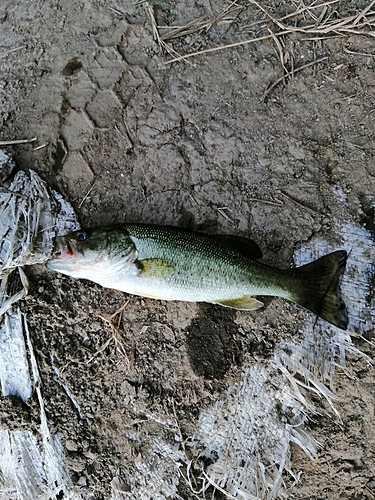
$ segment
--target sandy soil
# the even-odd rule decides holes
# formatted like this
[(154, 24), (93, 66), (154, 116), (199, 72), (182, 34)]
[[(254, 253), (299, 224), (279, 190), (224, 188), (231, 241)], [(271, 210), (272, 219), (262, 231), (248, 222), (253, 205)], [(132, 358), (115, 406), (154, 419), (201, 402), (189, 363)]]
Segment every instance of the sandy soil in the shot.
[[(262, 249), (264, 262), (286, 269), (293, 261), (293, 253), (319, 234), (338, 249), (343, 238), (334, 228), (343, 210), (343, 200), (334, 194), (338, 185), (347, 200), (347, 214), (374, 235), (375, 151), (375, 57), (373, 38), (361, 34), (321, 37), (294, 34), (227, 49), (166, 65), (170, 58), (153, 37), (152, 20), (145, 5), (135, 6), (132, 1), (22, 2), (4, 1), (0, 5), (0, 125), (2, 141), (37, 137), (36, 143), (9, 147), (20, 169), (32, 168), (73, 204), (84, 226), (130, 221), (177, 225), (217, 233), (251, 236)], [(278, 342), (298, 336), (308, 314), (280, 299), (268, 300), (264, 309), (251, 315), (208, 305), (168, 303), (142, 299), (53, 274), (38, 266), (26, 270), (32, 285), (24, 304), (42, 378), (47, 417), (53, 432), (61, 435), (73, 486), (86, 498), (109, 499), (113, 477), (119, 477), (125, 491), (135, 463), (146, 457), (155, 438), (172, 442), (175, 438), (167, 422), (178, 422), (182, 440), (194, 434), (199, 413), (213, 404), (237, 380), (244, 364), (266, 362)], [(301, 475), (297, 483), (285, 472), (284, 479), (291, 499), (375, 499), (374, 370), (359, 356), (349, 355), (346, 371), (337, 371), (333, 386), (341, 421), (319, 400), (320, 414), (310, 417), (309, 430), (320, 444), (317, 461), (311, 461), (298, 447), (292, 447), (292, 469)], [(228, 14), (231, 19), (165, 42), (176, 52), (184, 54), (267, 34), (265, 13), (254, 5), (239, 1), (242, 8)], [(213, 20), (228, 3), (190, 0), (175, 3), (166, 0), (163, 6), (151, 9), (158, 26), (181, 26), (204, 15)], [(1, 422), (10, 428), (36, 428), (39, 419), (34, 399), (23, 405), (17, 398), (1, 398)], [(344, 18), (353, 15), (370, 2), (339, 2), (329, 11)], [(287, 70), (322, 59), (266, 92), (283, 74), (280, 52)], [(53, 369), (57, 366), (85, 418), (81, 418)], [(283, 1), (266, 5), (278, 19), (288, 11)], [(370, 344), (356, 337), (353, 343), (370, 357), (374, 354)], [(177, 493), (184, 499), (196, 498), (182, 482)], [(374, 339), (374, 327), (365, 333), (367, 340)], [(301, 14), (299, 23), (313, 22)], [(277, 25), (267, 24), (276, 33)]]

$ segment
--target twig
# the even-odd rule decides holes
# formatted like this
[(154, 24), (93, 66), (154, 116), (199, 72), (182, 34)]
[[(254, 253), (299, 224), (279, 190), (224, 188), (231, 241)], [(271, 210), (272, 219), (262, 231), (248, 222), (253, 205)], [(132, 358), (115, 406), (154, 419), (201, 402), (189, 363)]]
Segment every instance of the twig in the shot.
[[(118, 315), (125, 310), (128, 305), (130, 301), (130, 299), (127, 299), (120, 308), (115, 311), (109, 318), (111, 320), (112, 320)], [(119, 328), (119, 323), (118, 326)]]
[(344, 50), (346, 53), (358, 56), (375, 57), (375, 54), (367, 53), (352, 51), (348, 49), (344, 48)]
[(25, 46), (20, 46), (15, 48), (14, 48), (7, 51), (1, 54), (0, 53), (0, 58), (3, 58), (10, 54), (23, 49), (27, 47)]
[(48, 143), (45, 143), (39, 146), (34, 148), (33, 151), (35, 151), (33, 152), (38, 151), (46, 147)]
[(300, 202), (295, 199), (289, 195), (285, 192), (281, 190), (280, 189), (279, 193), (286, 197), (291, 201), (300, 207), (304, 209), (306, 209), (315, 214), (319, 216), (321, 216), (321, 213)]
[(322, 41), (334, 38), (343, 38), (346, 36), (343, 34), (330, 34), (328, 35), (319, 37), (313, 36), (315, 37), (301, 38), (301, 41)]
[(233, 18), (226, 18), (227, 15), (238, 10), (242, 11), (244, 7), (237, 4), (235, 0), (234, 0), (221, 12), (211, 21), (206, 15), (196, 19), (189, 22), (183, 26), (159, 26), (158, 29), (169, 29), (170, 31), (161, 36), (161, 39), (165, 41), (170, 39), (186, 36), (198, 32), (204, 31), (208, 31), (215, 25), (219, 24), (219, 22), (233, 22)]
[(125, 12), (121, 11), (120, 9), (116, 8), (109, 7), (109, 10), (113, 11), (115, 13), (120, 16), (125, 17)]
[(281, 200), (272, 201), (255, 198), (247, 198), (247, 201), (259, 202), (265, 204), (266, 204), (280, 207), (285, 205), (284, 204)]
[(62, 366), (59, 370), (61, 374), (66, 370), (73, 361), (71, 360), (70, 360)]
[(375, 4), (375, 0), (373, 0), (363, 11), (359, 13), (358, 17), (356, 19), (353, 24), (356, 25), (357, 25), (362, 18), (365, 18), (365, 16), (368, 12), (373, 6)]
[(250, 39), (243, 41), (215, 47), (201, 51), (194, 52), (186, 55), (181, 56), (165, 62), (165, 64), (169, 64), (183, 60), (193, 57), (198, 56), (209, 53), (217, 52), (225, 49), (232, 48), (245, 45), (259, 41), (267, 40), (273, 38), (273, 36), (282, 36), (293, 32), (296, 30), (288, 30), (283, 32), (275, 33), (272, 35), (265, 35), (254, 39)]
[(274, 17), (262, 6), (255, 0), (252, 0), (252, 4), (253, 3), (274, 23), (281, 29), (285, 31), (287, 29), (285, 25), (280, 22), (280, 20), (279, 20)]
[[(324, 7), (337, 3), (342, 0), (332, 0), (324, 3), (310, 6), (304, 6), (302, 7), (298, 10), (292, 13), (286, 15), (278, 19), (278, 22), (284, 21), (291, 18), (296, 17), (300, 15), (305, 13), (306, 11), (315, 19), (316, 19), (316, 15), (312, 16), (312, 15), (311, 11), (315, 9)], [(249, 27), (255, 26), (264, 23), (264, 22), (263, 18), (262, 20), (252, 23)]]
[(185, 36), (204, 30), (207, 25), (208, 27), (208, 19), (206, 15), (201, 17), (193, 20), (183, 26), (158, 26), (159, 29), (169, 29), (170, 31), (162, 35), (161, 36), (161, 40), (165, 41)]
[[(283, 82), (284, 78), (287, 77), (291, 77), (293, 73), (289, 72), (287, 74), (280, 78), (275, 82), (266, 90), (261, 99), (261, 102), (263, 102), (279, 83)], [(294, 74), (307, 68), (315, 65), (328, 59), (327, 57), (323, 57), (323, 58), (318, 59), (297, 68), (295, 68), (293, 72)]]
[(161, 49), (163, 49), (172, 56), (176, 56), (181, 57), (176, 51), (163, 41), (159, 34), (158, 29), (152, 7), (148, 2), (146, 5), (146, 10), (150, 18), (153, 34), (154, 39), (159, 45)]
[(318, 19), (316, 19), (316, 24), (318, 25), (322, 23), (324, 18), (326, 14), (328, 9), (327, 6), (324, 6), (322, 9), (322, 10)]
[(284, 63), (284, 52), (283, 47), (279, 40), (274, 34), (270, 28), (268, 28), (268, 30), (272, 37), (275, 43), (280, 60), (280, 62), (284, 72), (283, 75), (283, 83), (285, 86), (285, 77), (288, 73), (288, 71)]
[(184, 439), (182, 433), (180, 426), (179, 421), (176, 410), (175, 404), (175, 400), (172, 396), (172, 401), (173, 411), (175, 419), (176, 425), (181, 442), (181, 445), (183, 449), (185, 457), (186, 455), (187, 457), (186, 451)]
[(370, 488), (366, 485), (365, 484), (365, 488), (373, 497), (374, 498), (375, 498), (375, 494), (374, 490), (370, 490)]
[(194, 202), (195, 206), (199, 206), (198, 202), (196, 201), (194, 197), (190, 194), (188, 195), (190, 199)]
[(232, 210), (228, 207), (218, 207), (217, 210), (229, 223), (233, 224), (235, 221), (234, 219), (229, 216), (226, 212), (226, 210), (227, 210), (231, 212)]
[(94, 179), (91, 184), (87, 192), (79, 204), (79, 208), (81, 208), (83, 204), (88, 197), (90, 193), (91, 193), (94, 188), (94, 187), (96, 180), (97, 179)]
[(35, 142), (37, 139), (37, 137), (34, 137), (30, 139), (17, 140), (5, 141), (0, 141), (0, 146), (5, 146), (22, 144), (31, 143)]
[(99, 348), (85, 364), (89, 364), (101, 353), (111, 344), (113, 340), (113, 336), (112, 336)]

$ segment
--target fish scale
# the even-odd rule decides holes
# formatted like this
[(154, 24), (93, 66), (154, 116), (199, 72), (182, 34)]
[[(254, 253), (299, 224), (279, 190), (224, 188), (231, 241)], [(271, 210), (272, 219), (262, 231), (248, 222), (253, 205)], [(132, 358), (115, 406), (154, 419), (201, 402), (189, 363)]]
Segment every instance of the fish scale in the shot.
[(235, 250), (216, 241), (207, 236), (191, 232), (170, 228), (147, 225), (142, 226), (129, 224), (127, 228), (130, 237), (138, 251), (138, 260), (158, 259), (162, 262), (171, 263), (173, 268), (162, 276), (150, 276), (139, 274), (132, 282), (133, 286), (139, 286), (141, 279), (144, 292), (153, 295), (150, 291), (152, 287), (158, 296), (167, 300), (201, 301), (216, 302), (219, 298), (223, 300), (230, 300), (245, 295), (276, 295), (285, 297), (290, 293), (280, 283), (280, 273), (269, 273), (268, 280), (266, 275), (270, 268), (256, 262), (247, 260)]

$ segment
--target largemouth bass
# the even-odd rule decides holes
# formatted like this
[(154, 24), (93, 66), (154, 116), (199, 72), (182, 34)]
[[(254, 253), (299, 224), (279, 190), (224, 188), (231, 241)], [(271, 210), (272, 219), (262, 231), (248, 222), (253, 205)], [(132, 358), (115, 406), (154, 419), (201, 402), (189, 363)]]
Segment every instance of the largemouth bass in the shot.
[(130, 223), (121, 225), (77, 231), (68, 235), (57, 237), (54, 253), (46, 265), (48, 269), (77, 278), (85, 278), (106, 287), (149, 298), (213, 303), (238, 309), (254, 310), (264, 305), (254, 297), (260, 295), (278, 296), (293, 301), (340, 328), (346, 329), (348, 320), (345, 305), (340, 296), (339, 284), (346, 265), (347, 253), (343, 251), (336, 251), (300, 268), (282, 270), (268, 266), (251, 259), (229, 241), (174, 227)]

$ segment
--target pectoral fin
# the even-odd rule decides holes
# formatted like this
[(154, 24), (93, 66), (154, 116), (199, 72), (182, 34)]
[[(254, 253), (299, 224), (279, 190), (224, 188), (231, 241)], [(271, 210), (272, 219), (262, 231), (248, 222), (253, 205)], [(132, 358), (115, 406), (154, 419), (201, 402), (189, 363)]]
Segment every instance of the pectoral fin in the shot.
[(170, 261), (162, 259), (154, 258), (155, 259), (150, 259), (138, 260), (136, 263), (139, 270), (139, 276), (142, 276), (152, 278), (164, 278), (170, 275), (174, 269), (174, 265)]
[(229, 307), (237, 309), (248, 310), (255, 310), (260, 308), (264, 305), (262, 302), (251, 296), (244, 296), (236, 298), (222, 301), (216, 301), (213, 303), (219, 304), (223, 306)]

